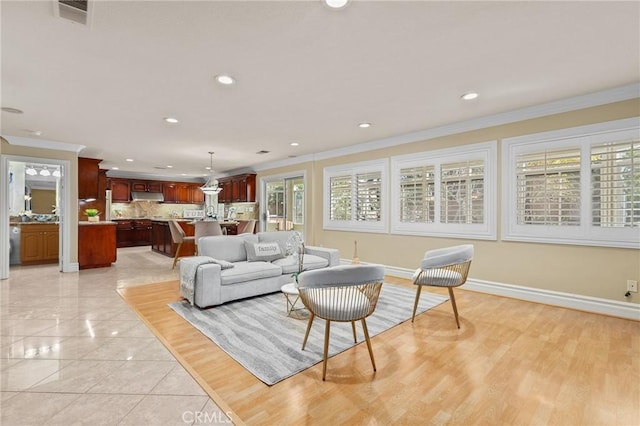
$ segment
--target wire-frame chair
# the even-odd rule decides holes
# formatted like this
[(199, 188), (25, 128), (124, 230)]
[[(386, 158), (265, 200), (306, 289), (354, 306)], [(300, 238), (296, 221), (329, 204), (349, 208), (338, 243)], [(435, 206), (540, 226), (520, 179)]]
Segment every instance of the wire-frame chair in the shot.
[(454, 312), (457, 327), (460, 328), (458, 313), (453, 288), (460, 286), (466, 282), (469, 270), (474, 253), (474, 245), (468, 244), (427, 251), (421, 263), (421, 267), (416, 270), (413, 276), (413, 284), (417, 286), (417, 289), (412, 318), (412, 323), (414, 320), (421, 292), (422, 286), (447, 287)]
[(372, 314), (376, 307), (383, 282), (384, 274), (384, 267), (379, 265), (345, 265), (302, 272), (298, 277), (298, 287), (300, 298), (310, 313), (302, 348), (304, 350), (315, 316), (326, 320), (323, 359), (323, 370), (322, 379), (325, 380), (326, 374), (331, 321), (351, 322), (355, 342), (357, 343), (355, 321), (361, 321), (373, 369), (376, 372), (376, 367), (368, 330), (365, 318)]

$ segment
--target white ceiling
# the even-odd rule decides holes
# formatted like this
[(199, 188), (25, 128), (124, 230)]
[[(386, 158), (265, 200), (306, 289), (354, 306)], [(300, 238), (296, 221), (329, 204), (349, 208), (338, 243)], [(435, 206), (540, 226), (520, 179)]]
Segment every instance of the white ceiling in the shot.
[[(80, 156), (104, 159), (102, 167), (164, 176), (201, 175), (209, 164), (208, 151), (214, 151), (215, 172), (228, 172), (288, 158), (364, 143), (633, 83), (640, 82), (640, 2), (513, 2), (355, 1), (340, 11), (329, 10), (318, 1), (100, 1), (92, 3), (90, 28), (54, 16), (54, 1), (1, 1), (2, 106), (22, 109), (24, 114), (2, 113), (1, 134), (86, 145)], [(214, 81), (215, 74), (230, 73), (238, 84), (225, 88)], [(460, 94), (476, 90), (481, 96), (475, 101), (461, 101)], [(179, 118), (181, 123), (171, 126), (162, 120), (169, 115)], [(358, 128), (358, 122), (372, 122), (369, 129)], [(264, 155), (254, 154), (260, 150), (272, 151)], [(174, 169), (157, 170), (171, 164)]]

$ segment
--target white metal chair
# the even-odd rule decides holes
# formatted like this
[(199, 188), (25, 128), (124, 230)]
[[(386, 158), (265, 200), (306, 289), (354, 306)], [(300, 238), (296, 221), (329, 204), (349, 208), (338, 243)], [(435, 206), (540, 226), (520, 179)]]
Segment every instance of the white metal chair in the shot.
[(184, 242), (195, 241), (195, 236), (186, 236), (185, 232), (176, 220), (170, 220), (168, 221), (173, 243), (178, 244), (174, 258), (172, 269), (174, 269), (180, 254), (180, 250)]
[(332, 321), (345, 322), (351, 322), (355, 341), (357, 342), (355, 326), (355, 321), (361, 321), (369, 353), (374, 371), (377, 371), (365, 318), (372, 314), (375, 310), (382, 285), (384, 276), (384, 267), (379, 265), (346, 265), (302, 272), (298, 277), (298, 287), (300, 298), (310, 313), (308, 324), (302, 346), (304, 350), (313, 321), (316, 316), (326, 320), (322, 377), (325, 381), (330, 331), (330, 325)]
[(460, 326), (453, 288), (461, 285), (465, 283), (467, 279), (470, 266), (474, 253), (474, 246), (469, 244), (427, 251), (421, 263), (421, 267), (416, 270), (413, 276), (413, 284), (417, 286), (417, 289), (412, 318), (412, 322), (414, 321), (422, 287), (423, 286), (447, 287), (455, 316), (457, 327), (460, 328)]

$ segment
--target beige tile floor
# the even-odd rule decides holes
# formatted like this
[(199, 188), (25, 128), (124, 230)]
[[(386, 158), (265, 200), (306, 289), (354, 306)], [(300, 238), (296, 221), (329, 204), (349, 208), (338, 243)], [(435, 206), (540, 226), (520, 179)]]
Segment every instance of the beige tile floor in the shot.
[(180, 425), (230, 423), (229, 419), (118, 295), (116, 288), (178, 279), (177, 271), (171, 271), (172, 259), (152, 252), (149, 247), (118, 249), (118, 260), (112, 267), (61, 274), (56, 265), (11, 267), (9, 280), (0, 280), (0, 422), (2, 426), (26, 425)]

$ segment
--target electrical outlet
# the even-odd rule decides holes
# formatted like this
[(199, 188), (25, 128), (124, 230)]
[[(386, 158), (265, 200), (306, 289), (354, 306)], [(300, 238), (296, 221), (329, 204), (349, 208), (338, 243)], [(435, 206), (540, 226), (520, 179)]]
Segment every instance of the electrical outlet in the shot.
[(627, 280), (627, 290), (631, 292), (638, 292), (638, 281), (636, 280)]

